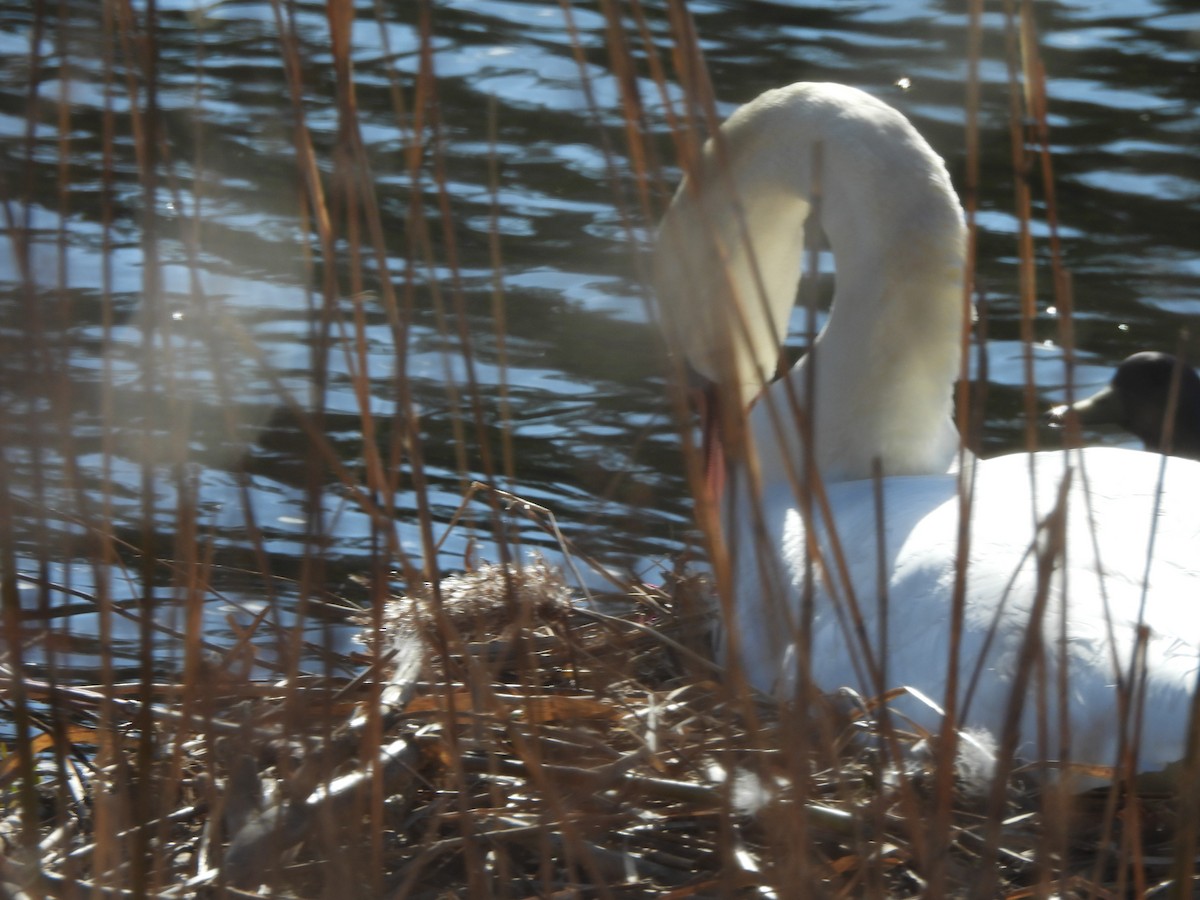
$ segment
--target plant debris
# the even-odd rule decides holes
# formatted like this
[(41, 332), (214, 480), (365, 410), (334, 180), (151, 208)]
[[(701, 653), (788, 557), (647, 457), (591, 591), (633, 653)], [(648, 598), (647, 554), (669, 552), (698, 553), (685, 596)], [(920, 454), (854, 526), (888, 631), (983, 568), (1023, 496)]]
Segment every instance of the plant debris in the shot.
[[(156, 766), (137, 776), (137, 735), (72, 730), (63, 748), (46, 742), (36, 852), (23, 842), (21, 818), (11, 813), (0, 825), (8, 896), (67, 896), (82, 888), (108, 894), (131, 883), (132, 817), (143, 792), (176, 799), (172, 813), (146, 823), (153, 863), (144, 876), (154, 896), (226, 895), (407, 897), (502, 896), (620, 897), (795, 896), (795, 889), (844, 896), (917, 896), (938, 879), (945, 894), (969, 893), (980, 883), (979, 860), (993, 859), (997, 896), (1127, 896), (1166, 882), (1173, 861), (1171, 802), (1126, 796), (1106, 815), (1107, 791), (1068, 800), (1015, 782), (1000, 814), (999, 847), (983, 845), (990, 812), (970, 790), (954, 796), (943, 853), (934, 848), (937, 805), (930, 755), (918, 751), (929, 735), (892, 733), (900, 755), (887, 748), (869, 704), (833, 704), (805, 717), (761, 698), (738, 696), (716, 675), (706, 652), (704, 604), (696, 582), (681, 581), (579, 604), (553, 568), (537, 560), (519, 568), (488, 565), (389, 601), (381, 630), (367, 629), (371, 679), (242, 686), (221, 683), (186, 716), (166, 704), (154, 706)], [(94, 714), (97, 698), (69, 692), (57, 694), (84, 723)], [(12, 759), (6, 761), (4, 789), (12, 791)]]

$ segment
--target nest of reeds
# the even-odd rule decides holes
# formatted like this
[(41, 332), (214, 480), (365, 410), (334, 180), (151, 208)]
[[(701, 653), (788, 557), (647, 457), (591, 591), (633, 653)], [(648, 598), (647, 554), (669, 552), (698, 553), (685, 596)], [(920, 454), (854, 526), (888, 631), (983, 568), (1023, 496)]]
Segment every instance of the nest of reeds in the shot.
[[(59, 754), (40, 782), (43, 815), (35, 854), (15, 816), (4, 822), (6, 896), (67, 896), (90, 886), (106, 896), (134, 882), (160, 896), (262, 894), (294, 897), (615, 896), (785, 896), (816, 891), (845, 896), (916, 896), (932, 888), (957, 895), (978, 889), (985, 860), (994, 895), (1121, 896), (1145, 892), (1168, 872), (1169, 806), (1127, 802), (1105, 817), (1105, 795), (1077, 804), (1074, 819), (1056, 815), (1044, 792), (1010, 788), (999, 818), (967, 790), (955, 796), (943, 847), (930, 846), (928, 820), (937, 814), (930, 758), (918, 751), (931, 737), (891, 728), (883, 742), (872, 704), (842, 701), (806, 715), (734, 691), (706, 658), (707, 614), (696, 582), (685, 580), (580, 604), (553, 569), (538, 561), (521, 566), (486, 566), (390, 601), (381, 629), (368, 629), (369, 677), (342, 684), (237, 685), (215, 680), (204, 704), (185, 717), (165, 703), (154, 716), (156, 758), (179, 764), (137, 767), (138, 736), (114, 741), (80, 732), (70, 739), (101, 745), (85, 758)], [(175, 797), (176, 811), (139, 829), (127, 828), (145, 792)], [(153, 865), (139, 867), (136, 837), (153, 852)]]

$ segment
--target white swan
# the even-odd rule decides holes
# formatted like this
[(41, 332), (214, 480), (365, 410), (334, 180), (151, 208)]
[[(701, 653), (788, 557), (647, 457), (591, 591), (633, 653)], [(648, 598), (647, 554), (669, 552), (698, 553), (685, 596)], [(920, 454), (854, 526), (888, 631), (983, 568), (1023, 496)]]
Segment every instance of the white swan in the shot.
[[(899, 112), (858, 90), (836, 84), (799, 84), (767, 92), (733, 114), (706, 149), (694, 177), (681, 185), (660, 227), (654, 274), (664, 328), (673, 349), (720, 388), (726, 406), (751, 407), (721, 515), (734, 574), (725, 606), (729, 658), (760, 689), (791, 695), (804, 664), (797, 645), (805, 569), (810, 563), (816, 580), (809, 664), (814, 685), (829, 691), (848, 685), (871, 697), (887, 687), (910, 686), (941, 704), (946, 698), (951, 624), (959, 546), (959, 475), (953, 469), (960, 442), (951, 420), (952, 384), (959, 371), (964, 320), (964, 224), (960, 206), (942, 161)], [(1115, 766), (1122, 734), (1141, 733), (1134, 771), (1154, 772), (1182, 758), (1200, 658), (1200, 524), (1193, 501), (1200, 493), (1200, 464), (1130, 450), (1091, 449), (1006, 456), (964, 465), (963, 484), (973, 483), (957, 695), (958, 722), (1002, 736), (1013, 685), (1020, 686), (1020, 756)], [(801, 272), (806, 221), (817, 187), (819, 214), (837, 264), (833, 309), (811, 352), (770, 387)], [(811, 457), (822, 478), (846, 567), (840, 570), (825, 516), (805, 517), (794, 486), (808, 483), (796, 408), (811, 418)], [(1139, 729), (1121, 724), (1116, 684), (1143, 686)], [(1069, 472), (1063, 552), (1046, 523)], [(934, 730), (941, 719), (911, 695), (892, 707)], [(877, 505), (871, 473), (875, 458), (882, 466), (883, 559), (877, 552)], [(851, 594), (864, 623), (860, 633), (851, 627)], [(736, 435), (739, 417), (724, 414), (723, 433)], [(1044, 560), (1046, 590), (1039, 590), (1039, 557)]]

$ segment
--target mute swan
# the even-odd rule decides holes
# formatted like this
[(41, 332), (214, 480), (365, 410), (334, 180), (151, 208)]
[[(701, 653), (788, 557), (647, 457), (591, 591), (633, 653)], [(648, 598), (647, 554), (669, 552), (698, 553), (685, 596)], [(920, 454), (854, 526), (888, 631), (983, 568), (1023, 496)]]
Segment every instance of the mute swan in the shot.
[[(1069, 414), (1075, 414), (1086, 425), (1118, 425), (1138, 437), (1148, 450), (1160, 451), (1200, 461), (1200, 377), (1190, 367), (1180, 365), (1174, 356), (1159, 352), (1140, 352), (1127, 357), (1118, 367), (1109, 385), (1087, 398), (1073, 404), (1055, 407), (1046, 415), (1050, 425), (1061, 426)], [(1169, 447), (1164, 445), (1164, 427), (1177, 365), (1179, 383)]]
[[(1114, 766), (1122, 735), (1140, 734), (1134, 771), (1155, 772), (1183, 757), (1200, 656), (1200, 521), (1194, 515), (1200, 464), (1170, 458), (1159, 492), (1161, 456), (1112, 448), (1010, 455), (955, 466), (960, 441), (951, 419), (953, 382), (959, 371), (964, 315), (965, 222), (943, 162), (901, 114), (860, 90), (838, 85), (801, 83), (767, 92), (735, 112), (678, 190), (661, 224), (655, 252), (655, 281), (664, 331), (674, 352), (717, 387), (720, 431), (736, 447), (720, 515), (733, 584), (722, 601), (726, 660), (759, 689), (794, 697), (804, 668), (800, 619), (806, 565), (815, 579), (807, 665), (814, 685), (828, 692), (847, 685), (871, 697), (896, 685), (912, 687), (940, 704), (946, 700), (959, 537), (960, 479), (972, 496), (956, 698), (959, 724), (1003, 736), (1009, 697), (1018, 689), (1020, 757)], [(784, 378), (771, 383), (801, 274), (806, 219), (815, 206), (836, 260), (836, 288), (831, 312), (812, 348)], [(811, 462), (825, 486), (832, 527), (815, 499), (807, 518), (794, 486), (814, 484), (807, 476), (797, 408), (811, 419)], [(891, 708), (935, 731), (942, 719), (910, 692)], [(1123, 725), (1116, 684), (1136, 686), (1141, 727)], [(1062, 551), (1046, 522), (1069, 474)], [(878, 504), (871, 474), (877, 458), (883, 474)], [(837, 562), (831, 530), (845, 556), (844, 572)], [(863, 627), (851, 627), (853, 596)], [(1039, 557), (1048, 587), (1039, 593)]]

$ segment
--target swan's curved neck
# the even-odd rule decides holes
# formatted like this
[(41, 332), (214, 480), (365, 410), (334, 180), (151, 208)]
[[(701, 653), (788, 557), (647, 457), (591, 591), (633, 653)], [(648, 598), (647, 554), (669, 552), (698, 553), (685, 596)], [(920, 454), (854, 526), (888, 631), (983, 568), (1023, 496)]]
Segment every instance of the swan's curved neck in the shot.
[[(775, 370), (801, 273), (806, 221), (815, 203), (835, 257), (837, 285), (831, 314), (813, 349), (789, 375), (795, 399), (807, 396), (806, 379), (814, 377), (813, 437), (817, 463), (827, 480), (870, 476), (872, 459), (881, 458), (886, 475), (946, 471), (958, 443), (950, 417), (952, 383), (958, 372), (963, 311), (964, 228), (961, 209), (942, 161), (900, 113), (861, 91), (839, 85), (799, 84), (766, 93), (736, 112), (723, 127), (720, 139), (707, 145), (700, 171), (682, 184), (662, 224), (656, 256), (657, 287), (668, 337), (697, 371), (726, 388), (745, 407), (764, 390)], [(799, 462), (799, 440), (793, 424), (777, 436), (773, 421), (793, 421), (783, 382), (771, 386), (753, 410), (751, 423), (765, 480), (780, 475), (774, 469)]]

